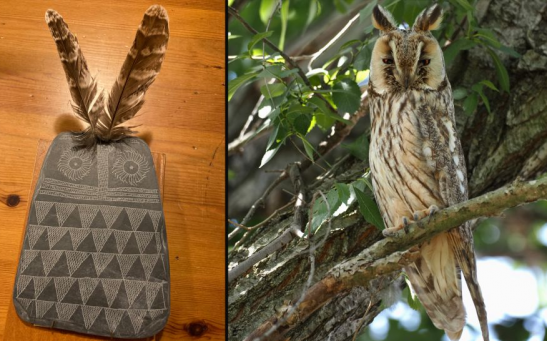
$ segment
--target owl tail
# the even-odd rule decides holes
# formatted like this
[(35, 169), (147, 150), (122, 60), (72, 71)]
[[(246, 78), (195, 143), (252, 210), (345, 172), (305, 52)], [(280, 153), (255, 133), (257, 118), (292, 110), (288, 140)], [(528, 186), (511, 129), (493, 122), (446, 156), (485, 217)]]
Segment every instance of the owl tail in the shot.
[(477, 277), (477, 269), (475, 255), (473, 248), (473, 236), (471, 227), (469, 221), (467, 223), (457, 228), (451, 230), (448, 234), (453, 251), (464, 276), (469, 290), (474, 303), (477, 314), (480, 324), (482, 335), (484, 341), (489, 341), (489, 333), (487, 321), (487, 316), (485, 304)]
[(413, 288), (433, 323), (438, 329), (444, 329), (448, 337), (453, 341), (459, 340), (465, 324), (465, 309), (462, 301), (460, 272), (457, 268), (457, 261), (451, 247), (449, 238), (447, 234), (442, 234), (435, 237), (429, 242), (421, 246), (421, 256), (412, 265), (406, 266), (405, 270)]

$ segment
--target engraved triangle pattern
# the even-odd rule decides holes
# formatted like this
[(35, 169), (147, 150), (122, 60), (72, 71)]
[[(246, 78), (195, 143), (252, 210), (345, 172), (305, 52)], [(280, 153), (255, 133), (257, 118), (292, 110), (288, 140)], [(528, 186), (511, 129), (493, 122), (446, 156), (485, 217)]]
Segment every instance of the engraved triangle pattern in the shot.
[[(69, 134), (60, 134), (52, 144), (46, 158), (31, 204), (14, 290), (14, 302), (20, 316), (28, 316), (28, 322), (49, 327), (54, 322), (60, 328), (91, 334), (118, 337), (144, 337), (159, 324), (155, 321), (167, 318), (169, 311), (169, 267), (166, 246), (165, 223), (154, 168), (150, 166), (138, 177), (131, 177), (132, 181), (123, 181), (124, 163), (116, 158), (125, 155), (140, 155), (150, 165), (154, 165), (150, 153), (141, 140), (130, 138), (119, 144), (98, 145), (95, 153), (67, 153), (74, 142)], [(89, 158), (85, 171), (78, 173), (82, 158)], [(130, 169), (133, 173), (138, 164), (132, 161)], [(111, 169), (117, 164), (116, 175)], [(52, 163), (51, 169), (47, 169), (47, 163)], [(58, 165), (61, 161), (67, 164)]]

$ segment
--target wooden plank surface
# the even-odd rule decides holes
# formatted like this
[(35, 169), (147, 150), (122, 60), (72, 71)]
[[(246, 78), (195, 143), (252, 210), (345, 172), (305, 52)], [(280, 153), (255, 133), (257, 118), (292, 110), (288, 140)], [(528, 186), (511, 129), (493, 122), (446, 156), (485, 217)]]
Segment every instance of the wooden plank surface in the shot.
[[(144, 139), (152, 150), (166, 155), (164, 203), (171, 270), (172, 311), (168, 324), (159, 337), (163, 340), (223, 340), (225, 320), (225, 253), (224, 249), (225, 153), (224, 7), (224, 0), (180, 1), (173, 0), (160, 3), (166, 8), (170, 18), (170, 40), (165, 60), (158, 78), (148, 91), (145, 104), (132, 124), (140, 124), (138, 136)], [(0, 4), (0, 218), (2, 235), (0, 242), (0, 334), (4, 337), (22, 236), (27, 212), (37, 146), (40, 139), (51, 140), (60, 132), (81, 129), (82, 125), (71, 112), (69, 91), (58, 55), (44, 19), (47, 8), (58, 10), (78, 38), (92, 74), (97, 74), (101, 85), (109, 90), (120, 69), (144, 12), (152, 2), (136, 1), (50, 2), (22, 0), (2, 0)], [(68, 340), (75, 334), (49, 331), (56, 340)]]
[[(25, 335), (25, 341), (55, 341), (61, 339), (64, 341), (73, 341), (91, 339), (107, 339), (100, 337), (92, 337), (85, 335), (64, 331), (59, 331), (41, 327), (34, 327), (32, 324), (25, 322), (18, 317), (13, 304), (9, 304), (5, 328), (3, 336), (3, 340), (15, 340), (19, 339), (21, 335)], [(39, 140), (35, 161), (31, 187), (29, 193), (29, 198), (32, 198), (40, 173), (44, 160), (52, 141)], [(154, 164), (162, 201), (163, 201), (166, 158), (165, 154), (152, 152), (152, 156)], [(23, 228), (20, 238), (20, 246), (19, 253), (20, 255), (24, 236), (24, 230)], [(161, 334), (158, 335), (146, 340), (152, 340), (159, 339)], [(27, 213), (30, 209), (30, 200), (27, 201)], [(28, 226), (25, 218), (24, 227)], [(59, 337), (62, 332), (63, 338)], [(15, 274), (13, 280), (15, 282)]]

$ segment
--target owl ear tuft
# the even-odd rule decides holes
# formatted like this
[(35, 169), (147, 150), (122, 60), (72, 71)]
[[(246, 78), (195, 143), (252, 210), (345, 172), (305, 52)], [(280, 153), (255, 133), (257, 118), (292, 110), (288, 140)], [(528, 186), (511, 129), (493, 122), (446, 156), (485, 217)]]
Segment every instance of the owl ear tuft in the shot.
[(374, 27), (384, 32), (388, 32), (396, 29), (397, 25), (391, 14), (380, 5), (376, 5), (372, 12), (372, 23)]
[(442, 9), (438, 4), (434, 4), (434, 5), (428, 8), (423, 10), (417, 17), (413, 26), (413, 31), (429, 31), (438, 29), (442, 21)]

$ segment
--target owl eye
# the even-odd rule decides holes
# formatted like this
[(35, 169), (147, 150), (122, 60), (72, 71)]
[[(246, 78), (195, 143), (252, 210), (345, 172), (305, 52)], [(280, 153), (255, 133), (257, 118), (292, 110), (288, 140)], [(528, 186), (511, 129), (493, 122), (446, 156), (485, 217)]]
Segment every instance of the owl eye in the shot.
[(382, 59), (383, 63), (386, 64), (393, 64), (394, 62), (394, 60), (389, 58), (386, 58)]
[(431, 60), (429, 59), (423, 59), (419, 61), (421, 63), (419, 64), (425, 65), (423, 66), (429, 65)]

